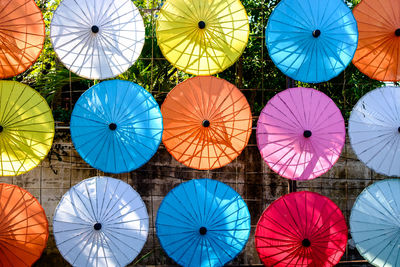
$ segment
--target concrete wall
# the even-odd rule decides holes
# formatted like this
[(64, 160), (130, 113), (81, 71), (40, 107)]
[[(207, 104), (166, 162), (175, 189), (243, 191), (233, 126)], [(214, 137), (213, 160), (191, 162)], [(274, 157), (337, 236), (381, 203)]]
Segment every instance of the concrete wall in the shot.
[[(131, 173), (117, 175), (105, 174), (90, 167), (82, 160), (74, 149), (69, 139), (69, 131), (58, 131), (51, 155), (40, 166), (28, 173), (17, 177), (8, 178), (3, 177), (1, 181), (7, 183), (13, 183), (26, 189), (39, 199), (46, 212), (50, 225), (50, 232), (52, 232), (52, 218), (55, 209), (63, 194), (73, 185), (86, 178), (98, 175), (106, 175), (120, 179), (132, 185), (141, 195), (147, 206), (151, 227), (148, 240), (142, 253), (137, 259), (147, 254), (137, 265), (173, 265), (172, 261), (165, 255), (160, 247), (154, 231), (154, 220), (160, 203), (165, 195), (173, 188), (184, 181), (196, 178), (212, 178), (228, 184), (241, 194), (247, 203), (252, 217), (252, 230), (250, 239), (245, 249), (230, 265), (260, 265), (254, 244), (254, 232), (258, 219), (263, 211), (270, 203), (288, 192), (288, 180), (278, 176), (269, 169), (261, 158), (256, 145), (254, 130), (248, 146), (234, 162), (223, 168), (212, 171), (198, 171), (187, 168), (175, 161), (162, 146), (150, 162), (138, 170)], [(357, 160), (349, 145), (347, 144), (340, 159), (331, 171), (322, 177), (309, 182), (297, 182), (297, 190), (308, 190), (317, 192), (327, 196), (339, 205), (345, 216), (349, 218), (351, 208), (355, 199), (361, 191), (375, 180), (385, 178), (374, 173)], [(68, 266), (59, 253), (55, 245), (54, 238), (50, 235), (48, 245), (42, 257), (35, 265), (40, 266)], [(343, 261), (361, 260), (353, 246), (349, 245)], [(352, 263), (345, 266), (361, 266), (363, 263)]]

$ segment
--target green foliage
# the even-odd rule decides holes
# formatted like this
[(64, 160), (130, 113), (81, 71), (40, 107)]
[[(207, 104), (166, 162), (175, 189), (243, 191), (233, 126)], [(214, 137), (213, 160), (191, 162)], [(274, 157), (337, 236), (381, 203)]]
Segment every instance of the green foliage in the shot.
[[(235, 84), (243, 90), (253, 110), (253, 115), (258, 115), (268, 100), (278, 92), (284, 90), (287, 86), (287, 79), (275, 66), (268, 56), (268, 52), (265, 43), (265, 30), (268, 18), (279, 0), (241, 0), (248, 13), (250, 25), (250, 38), (246, 49), (243, 55), (236, 64), (217, 76), (225, 79)], [(81, 93), (97, 82), (81, 78), (68, 71), (57, 58), (50, 41), (49, 36), (50, 23), (54, 12), (61, 0), (36, 0), (37, 4), (43, 11), (47, 36), (42, 54), (34, 65), (27, 72), (15, 78), (30, 85), (39, 91), (48, 101), (53, 108), (56, 120), (68, 122), (72, 107), (70, 103), (75, 102)], [(161, 6), (162, 0), (134, 0), (135, 5), (141, 10), (146, 27), (146, 38), (144, 47), (140, 58), (128, 71), (116, 78), (136, 82), (152, 93), (160, 104), (168, 92), (179, 83), (191, 76), (176, 69), (164, 58), (157, 44), (155, 29), (157, 14), (157, 9)], [(347, 118), (352, 107), (361, 96), (367, 92), (383, 84), (370, 79), (358, 71), (354, 66), (350, 65), (340, 76), (326, 83), (320, 84), (307, 84), (297, 83), (298, 86), (307, 86), (317, 88), (330, 96), (342, 110)], [(352, 9), (360, 0), (346, 0)]]

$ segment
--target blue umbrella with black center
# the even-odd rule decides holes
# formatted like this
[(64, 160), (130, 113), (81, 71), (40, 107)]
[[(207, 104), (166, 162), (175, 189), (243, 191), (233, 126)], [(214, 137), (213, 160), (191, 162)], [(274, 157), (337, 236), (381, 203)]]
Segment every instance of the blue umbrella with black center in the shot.
[(159, 106), (151, 94), (139, 85), (128, 81), (114, 80), (99, 83), (88, 90), (79, 98), (72, 113), (71, 122), (71, 135), (75, 148), (84, 160), (93, 167), (109, 173), (120, 173), (129, 172), (138, 168), (150, 160), (157, 150), (160, 144), (163, 130), (162, 117)]
[(226, 184), (214, 180), (206, 179), (200, 179), (186, 182), (173, 189), (164, 199), (160, 206), (157, 216), (156, 223), (156, 232), (162, 246), (165, 251), (174, 261), (183, 266), (222, 266), (232, 260), (241, 252), (248, 240), (251, 228), (250, 219), (250, 214), (246, 204), (239, 194)]
[(296, 80), (309, 83), (317, 83), (327, 81), (339, 75), (349, 64), (353, 58), (358, 45), (358, 34), (357, 23), (349, 7), (341, 0), (282, 0), (274, 10), (269, 19), (266, 31), (266, 42), (270, 57), (277, 67), (286, 75)]

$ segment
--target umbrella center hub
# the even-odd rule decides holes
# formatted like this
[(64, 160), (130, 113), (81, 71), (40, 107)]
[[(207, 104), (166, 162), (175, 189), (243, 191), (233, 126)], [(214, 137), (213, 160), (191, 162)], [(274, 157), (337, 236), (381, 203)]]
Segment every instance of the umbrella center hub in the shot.
[(312, 34), (314, 38), (318, 38), (321, 34), (321, 31), (319, 29), (315, 29), (317, 30), (314, 30)]
[(0, 133), (3, 132), (4, 129), (3, 126), (0, 126)]
[(95, 25), (94, 24), (91, 28), (91, 31), (94, 33), (98, 33), (99, 31), (99, 27)]
[(395, 35), (398, 37), (400, 37), (400, 28), (398, 28), (397, 30), (396, 28)]
[(207, 231), (207, 228), (205, 227), (201, 227), (199, 230), (200, 235), (206, 235)]
[(109, 129), (113, 131), (115, 131), (117, 129), (117, 125), (114, 123), (110, 123), (109, 125)]
[(97, 224), (94, 224), (93, 228), (95, 228), (93, 229), (97, 231), (101, 230), (102, 226), (101, 223), (96, 223)]
[(200, 21), (198, 24), (199, 29), (204, 29), (206, 27), (206, 23), (204, 21)]
[(203, 127), (207, 127), (206, 128), (210, 126), (210, 121), (208, 120), (204, 120), (202, 123)]
[(311, 245), (311, 244), (310, 240), (306, 238), (307, 239), (302, 240), (302, 246), (305, 247), (310, 247)]
[(312, 136), (312, 132), (309, 130), (305, 130), (303, 134), (304, 137), (306, 138), (310, 138)]

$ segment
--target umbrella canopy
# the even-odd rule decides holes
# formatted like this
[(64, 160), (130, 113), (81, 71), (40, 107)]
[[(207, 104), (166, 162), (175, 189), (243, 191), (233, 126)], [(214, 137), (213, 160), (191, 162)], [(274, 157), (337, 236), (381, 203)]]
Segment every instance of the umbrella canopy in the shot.
[(260, 258), (266, 266), (312, 266), (325, 267), (337, 265), (344, 253), (346, 248), (348, 231), (345, 219), (339, 208), (327, 197), (311, 192), (304, 191), (289, 194), (282, 197), (272, 203), (263, 213), (257, 225), (255, 236), (255, 240), (256, 248)]
[(177, 68), (187, 73), (198, 75), (211, 75), (221, 72), (235, 63), (241, 55), (246, 47), (249, 36), (249, 21), (245, 9), (239, 0), (216, 0), (212, 1), (204, 0), (166, 0), (162, 7), (157, 20), (156, 33), (158, 44), (163, 54), (167, 60)]
[(93, 167), (109, 173), (118, 173), (129, 172), (140, 167), (153, 157), (157, 150), (161, 141), (163, 128), (162, 117), (159, 107), (152, 95), (139, 85), (127, 81), (113, 80), (100, 83), (87, 90), (78, 100), (72, 113), (70, 126), (71, 130), (71, 135), (75, 148), (84, 160)]
[(250, 214), (246, 204), (239, 194), (230, 187), (223, 183), (214, 180), (206, 179), (200, 179), (186, 182), (173, 189), (164, 199), (159, 208), (156, 221), (156, 231), (162, 247), (169, 256), (180, 265), (185, 266), (222, 266), (233, 259), (241, 252), (248, 240), (251, 228), (250, 219)]
[(137, 192), (129, 185), (122, 181), (108, 177), (94, 177), (85, 180), (74, 186), (63, 196), (55, 211), (53, 222), (53, 228), (56, 244), (63, 257), (73, 266), (127, 266), (140, 253), (147, 239), (149, 222), (146, 206)]
[(357, 198), (351, 211), (350, 222), (351, 235), (355, 243), (358, 250), (363, 257), (375, 266), (399, 266), (399, 259), (400, 255), (399, 250), (400, 242), (399, 238), (400, 212), (400, 181), (397, 179), (389, 179), (377, 182), (366, 188)]
[(317, 83), (327, 81), (337, 76), (348, 66), (352, 59), (357, 48), (358, 36), (357, 23), (351, 11), (346, 5), (343, 0), (282, 0), (274, 10), (269, 19), (266, 31), (266, 42), (270, 57), (278, 68), (286, 75), (296, 80), (311, 83)]
[(257, 144), (263, 158), (270, 168), (283, 177), (295, 180), (306, 180), (313, 179), (326, 173), (336, 162), (339, 158), (345, 142), (345, 136), (346, 132), (344, 120), (339, 109), (329, 97), (323, 93), (310, 88), (291, 88), (279, 93), (270, 100), (262, 111), (257, 124)]
[(128, 70), (134, 63), (141, 53), (145, 39), (145, 30), (143, 20), (138, 10), (131, 0), (63, 0), (54, 13), (50, 29), (51, 31), (50, 36), (54, 49), (62, 63), (70, 70), (80, 76), (90, 79), (106, 79), (118, 76)]
[(219, 168), (233, 161), (242, 151), (246, 146), (251, 135), (252, 117), (250, 107), (244, 95), (235, 86), (224, 80), (210, 76), (206, 77), (197, 77), (189, 79), (175, 87), (167, 96), (161, 108), (164, 120), (164, 126), (163, 143), (174, 158), (183, 164), (192, 168), (203, 170)]
[(45, 212), (35, 197), (28, 192), (18, 186), (0, 183), (0, 212), (1, 216), (0, 225), (0, 266), (30, 266), (39, 259), (46, 246), (49, 234), (48, 223)]
[(33, 0), (2, 0), (0, 3), (0, 79), (2, 79), (18, 75), (28, 69), (36, 60), (39, 56), (42, 50), (45, 38), (45, 26), (41, 11), (36, 5)]
[(359, 44), (352, 63), (362, 72), (371, 78), (382, 81), (400, 81), (400, 75), (400, 4), (398, 1), (386, 0), (363, 0), (354, 8), (353, 12), (358, 24), (359, 30)]
[(358, 158), (370, 168), (379, 173), (391, 176), (400, 176), (400, 166), (398, 163), (400, 160), (400, 149), (398, 145), (400, 140), (400, 87), (383, 87), (372, 91), (363, 96), (354, 107), (351, 113), (349, 121), (349, 127), (348, 131), (351, 145)]
[(0, 176), (15, 176), (25, 173), (34, 168), (45, 158), (52, 146), (54, 134), (54, 120), (50, 109), (45, 99), (37, 92), (28, 86), (18, 82), (12, 81), (0, 81), (0, 149), (1, 153), (0, 164)]

